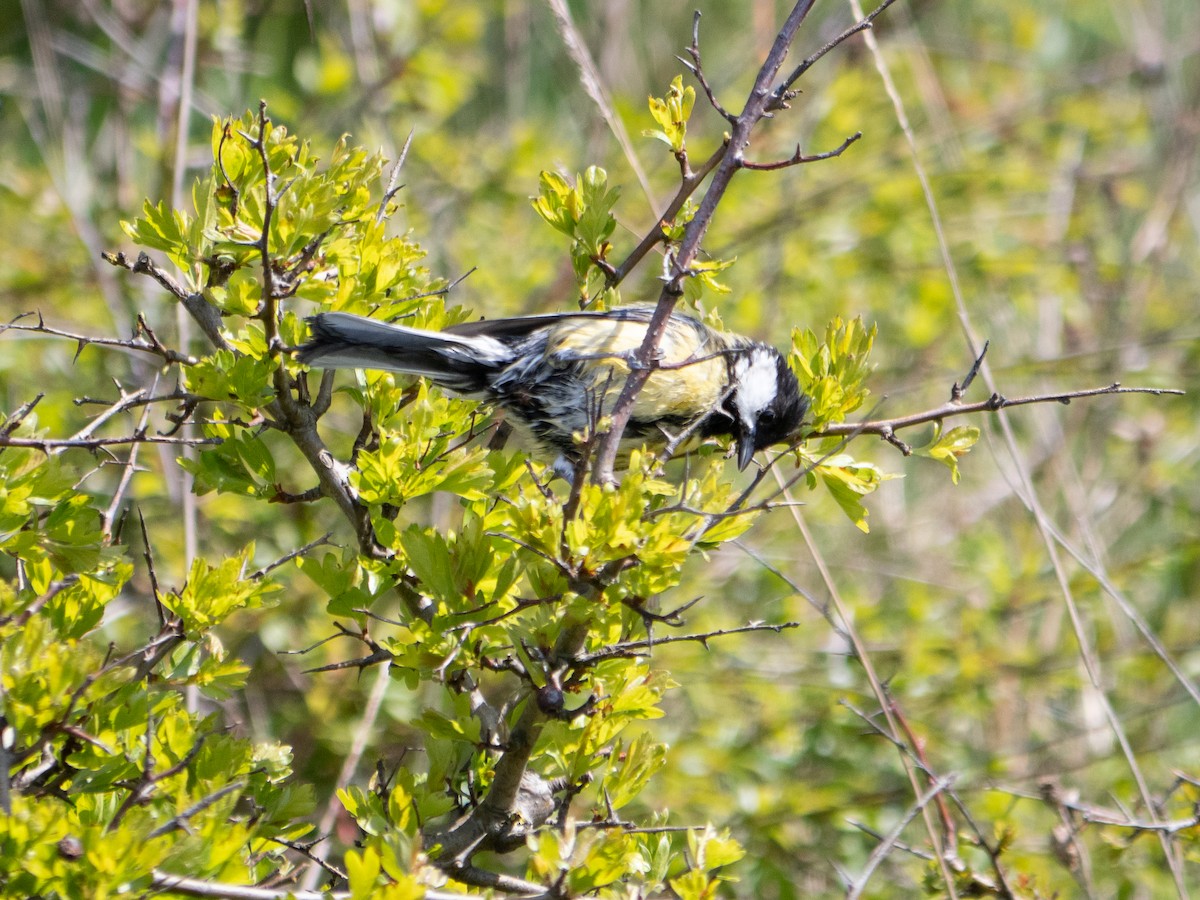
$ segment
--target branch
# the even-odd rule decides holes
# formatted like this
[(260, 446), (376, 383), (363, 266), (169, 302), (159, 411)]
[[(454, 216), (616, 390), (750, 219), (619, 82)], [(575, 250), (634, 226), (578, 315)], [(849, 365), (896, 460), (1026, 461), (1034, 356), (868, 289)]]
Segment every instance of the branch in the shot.
[(612, 482), (621, 439), (632, 413), (635, 400), (657, 363), (659, 345), (667, 324), (683, 291), (683, 285), (720, 201), (737, 171), (741, 168), (753, 128), (767, 113), (767, 105), (772, 96), (771, 88), (799, 27), (807, 16), (816, 0), (798, 0), (779, 32), (759, 72), (741, 113), (732, 122), (730, 137), (713, 172), (712, 179), (695, 215), (686, 227), (683, 239), (670, 267), (670, 275), (664, 284), (641, 346), (631, 356), (629, 363), (630, 372), (612, 411), (610, 429), (601, 441), (593, 469), (593, 479), (599, 483)]
[(814, 53), (804, 59), (774, 91), (767, 107), (769, 111), (787, 108), (787, 101), (796, 95), (791, 89), (793, 84), (811, 68), (819, 60), (855, 34), (872, 28), (874, 20), (896, 0), (885, 0), (881, 4), (865, 17), (848, 28)]
[(283, 346), (279, 334), (279, 300), (282, 293), (277, 285), (270, 245), (270, 233), (280, 194), (286, 191), (290, 183), (284, 185), (282, 192), (276, 189), (276, 174), (272, 171), (267, 145), (267, 134), (272, 122), (267, 116), (267, 102), (260, 99), (257, 137), (238, 132), (257, 153), (262, 167), (264, 180), (262, 226), (254, 243), (260, 256), (262, 287), (262, 298), (254, 316), (262, 322), (268, 352), (277, 364), (272, 376), (276, 395), (275, 403), (290, 421), (298, 421), (297, 413), (302, 403), (292, 396), (292, 380), (283, 361), (278, 357)]
[[(159, 891), (167, 891), (184, 896), (206, 898), (222, 898), (226, 900), (331, 900), (347, 900), (352, 896), (349, 891), (330, 892), (326, 891), (264, 888), (216, 882), (185, 876), (175, 875), (156, 869), (152, 873), (152, 886)], [(481, 896), (427, 889), (424, 894), (425, 900), (483, 900)]]
[(513, 876), (482, 869), (472, 866), (463, 866), (453, 871), (452, 877), (459, 882), (477, 887), (489, 888), (502, 892), (533, 898), (555, 897), (544, 886)]
[[(188, 808), (153, 830), (147, 836), (147, 840), (162, 836), (180, 828), (187, 828), (187, 820), (193, 816), (201, 812), (228, 794), (243, 789), (247, 784), (243, 781), (234, 781), (204, 797)], [(199, 741), (193, 749), (198, 750), (201, 745)]]
[(394, 164), (391, 169), (382, 199), (377, 210), (375, 220), (377, 225), (383, 223), (388, 215), (387, 206), (403, 186), (397, 184), (399, 174), (405, 162), (413, 140), (415, 129), (411, 129)]
[[(134, 444), (131, 448), (126, 462), (122, 469), (122, 475), (113, 493), (109, 504), (103, 516), (103, 532), (106, 538), (112, 538), (118, 513), (137, 466), (139, 444)], [(143, 405), (141, 418), (136, 428), (136, 433), (144, 433), (148, 425), (150, 410), (150, 405)], [(159, 376), (157, 372), (150, 389), (147, 393), (152, 396), (154, 390), (157, 386)]]
[(214, 347), (227, 350), (232, 349), (222, 333), (220, 312), (198, 292), (189, 292), (167, 272), (152, 261), (148, 254), (144, 252), (139, 252), (137, 259), (132, 261), (122, 252), (105, 252), (101, 254), (103, 259), (112, 265), (126, 269), (135, 274), (147, 274), (177, 298), (200, 327)]
[(666, 240), (665, 226), (676, 218), (688, 200), (718, 164), (726, 152), (728, 142), (724, 141), (704, 163), (695, 171), (688, 166), (683, 173), (680, 187), (660, 218), (623, 262), (607, 275), (606, 287), (615, 287), (621, 283), (649, 252), (656, 245)]
[(956, 776), (951, 774), (934, 782), (932, 786), (920, 796), (895, 825), (882, 842), (872, 851), (860, 876), (850, 887), (846, 895), (849, 900), (854, 900), (861, 896), (867, 882), (877, 867), (891, 850), (908, 824), (925, 808), (928, 803), (953, 784)]
[(16, 447), (36, 449), (48, 455), (66, 449), (85, 449), (94, 451), (105, 447), (145, 443), (183, 445), (193, 446), (221, 444), (223, 439), (218, 437), (204, 438), (190, 438), (152, 435), (138, 433), (133, 435), (109, 438), (53, 439), (17, 438), (0, 436), (0, 447)]
[(614, 658), (625, 658), (645, 655), (641, 651), (648, 650), (661, 645), (679, 642), (698, 642), (707, 647), (707, 643), (710, 639), (749, 632), (770, 631), (775, 633), (799, 627), (801, 623), (792, 621), (777, 624), (754, 622), (736, 628), (716, 630), (704, 633), (681, 635), (670, 635), (649, 640), (630, 641), (611, 645), (602, 649), (577, 656), (572, 660), (573, 665), (580, 667), (591, 665), (597, 662)]
[(896, 446), (906, 455), (911, 455), (912, 448), (894, 436), (894, 431), (948, 418), (982, 412), (996, 412), (1005, 408), (1042, 403), (1057, 403), (1068, 405), (1072, 400), (1089, 397), (1120, 394), (1183, 395), (1183, 390), (1136, 387), (1123, 387), (1115, 382), (1105, 387), (1051, 394), (1035, 395), (1010, 399), (996, 393), (986, 400), (970, 403), (953, 400), (933, 409), (900, 417), (856, 423), (834, 423), (806, 436), (807, 440), (813, 438), (855, 436), (862, 434), (875, 434)]
[(273, 562), (255, 572), (249, 577), (254, 580), (260, 579), (274, 570), (320, 546), (332, 545), (331, 539), (332, 533), (327, 531), (324, 535), (282, 556)]
[[(458, 878), (475, 852), (482, 849), (500, 848), (515, 835), (540, 826), (542, 822), (513, 815), (517, 808), (519, 795), (526, 780), (528, 763), (541, 732), (545, 716), (536, 702), (526, 702), (520, 716), (510, 731), (504, 753), (496, 763), (493, 780), (483, 801), (443, 831), (431, 830), (426, 833), (426, 846), (441, 845), (441, 856), (433, 862), (453, 878)], [(574, 659), (582, 649), (588, 633), (588, 623), (584, 621), (567, 621), (560, 633), (550, 658), (566, 663)], [(553, 811), (552, 807), (546, 814), (547, 819)]]
[(142, 316), (138, 316), (138, 330), (147, 335), (147, 339), (132, 338), (124, 339), (101, 337), (78, 334), (46, 325), (40, 314), (36, 325), (17, 324), (21, 318), (35, 314), (31, 312), (21, 314), (6, 325), (0, 325), (0, 333), (10, 330), (44, 334), (68, 339), (77, 342), (76, 357), (88, 345), (110, 346), (128, 350), (150, 353), (160, 357), (167, 363), (193, 365), (197, 362), (196, 358), (163, 345), (149, 328)]
[(736, 118), (725, 109), (717, 99), (713, 90), (704, 74), (701, 62), (699, 42), (699, 28), (701, 17), (701, 10), (694, 11), (692, 43), (687, 49), (691, 62), (677, 56), (676, 57), (698, 81), (704, 91), (709, 103), (718, 114), (732, 124), (736, 122)]
[(33, 399), (23, 404), (6, 418), (0, 429), (0, 437), (8, 437), (17, 429), (44, 397), (45, 393), (38, 393)]
[(742, 162), (742, 169), (758, 171), (773, 171), (811, 162), (826, 160), (840, 156), (848, 147), (862, 137), (862, 132), (858, 131), (853, 135), (845, 139), (840, 146), (833, 150), (813, 155), (804, 156), (798, 143), (794, 154), (786, 159), (769, 163), (757, 163), (746, 160)]

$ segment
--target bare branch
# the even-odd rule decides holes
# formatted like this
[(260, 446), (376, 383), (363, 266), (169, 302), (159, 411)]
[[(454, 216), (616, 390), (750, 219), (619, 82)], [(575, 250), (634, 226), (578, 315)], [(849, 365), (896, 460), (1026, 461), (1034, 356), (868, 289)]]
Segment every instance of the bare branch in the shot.
[(126, 436), (106, 438), (89, 438), (47, 439), (0, 437), (0, 447), (17, 447), (35, 449), (50, 455), (66, 449), (84, 449), (93, 451), (112, 446), (146, 443), (197, 446), (202, 445), (214, 445), (222, 443), (222, 439), (217, 437), (205, 438), (191, 438), (154, 435), (139, 433)]
[(990, 341), (985, 340), (981, 350), (961, 383), (955, 382), (951, 389), (951, 401), (956, 402), (961, 401), (966, 391), (979, 373), (990, 345)]
[(937, 780), (927, 791), (923, 792), (905, 814), (895, 825), (881, 843), (876, 846), (869, 857), (863, 871), (847, 892), (847, 900), (854, 900), (861, 896), (870, 877), (898, 840), (903, 831), (914, 818), (935, 798), (952, 785), (956, 777), (953, 774)]
[(726, 152), (728, 142), (723, 142), (705, 162), (695, 172), (689, 168), (683, 174), (679, 189), (660, 218), (623, 262), (609, 273), (605, 285), (610, 288), (615, 287), (622, 282), (643, 258), (658, 244), (666, 240), (665, 227), (675, 219), (682, 210), (686, 202), (716, 167)]
[(249, 577), (254, 580), (260, 579), (274, 570), (320, 546), (330, 545), (332, 532), (328, 532), (322, 536), (288, 553), (266, 566), (256, 571)]
[[(548, 898), (556, 896), (544, 886), (513, 876), (494, 872), (467, 865), (447, 870), (454, 880), (477, 887), (483, 887), (506, 893), (533, 898)], [(431, 896), (427, 892), (426, 897)]]
[(388, 204), (403, 186), (397, 184), (399, 174), (405, 162), (413, 140), (415, 129), (411, 129), (405, 141), (398, 157), (391, 169), (383, 195), (376, 214), (376, 223), (382, 223), (386, 217)]
[(798, 143), (794, 154), (786, 159), (769, 163), (756, 163), (744, 159), (741, 165), (743, 169), (758, 171), (773, 171), (803, 164), (830, 159), (840, 156), (849, 146), (859, 140), (862, 136), (862, 132), (860, 131), (847, 138), (836, 149), (809, 156), (804, 156)]
[[(351, 748), (344, 759), (333, 792), (329, 798), (318, 826), (317, 834), (328, 834), (334, 827), (341, 804), (337, 797), (337, 791), (349, 785), (353, 778), (371, 735), (376, 731), (375, 725), (390, 681), (389, 663), (386, 659), (378, 672), (364, 709), (357, 726), (354, 730)], [(331, 844), (327, 842), (319, 847), (312, 856), (322, 867), (331, 850)], [(317, 870), (313, 868), (305, 877), (303, 887), (310, 888), (315, 885)]]
[[(137, 467), (139, 444), (133, 444), (131, 448), (120, 479), (117, 486), (113, 492), (112, 497), (103, 518), (103, 530), (106, 538), (111, 538), (113, 534), (113, 526), (134, 472)], [(148, 424), (150, 405), (145, 405), (137, 429), (137, 433), (145, 433)], [(158, 376), (156, 373), (153, 385), (148, 392), (151, 396), (157, 386)]]
[(645, 655), (645, 651), (661, 645), (680, 642), (697, 642), (706, 646), (710, 639), (745, 633), (767, 631), (776, 633), (799, 627), (801, 623), (792, 621), (781, 623), (754, 622), (735, 628), (714, 630), (709, 632), (683, 635), (669, 635), (659, 638), (618, 643), (589, 653), (577, 656), (570, 662), (577, 667), (588, 666), (603, 660), (615, 658), (629, 658)]
[(33, 399), (23, 404), (9, 416), (5, 420), (2, 426), (0, 426), (0, 437), (7, 437), (11, 435), (44, 397), (45, 393), (38, 393)]
[(152, 354), (161, 357), (166, 363), (193, 365), (197, 362), (196, 358), (163, 345), (139, 316), (139, 330), (146, 334), (148, 339), (131, 338), (123, 339), (84, 335), (48, 326), (40, 317), (36, 325), (18, 324), (19, 319), (31, 314), (27, 313), (0, 327), (0, 332), (9, 331), (30, 332), (65, 338), (76, 342), (79, 350), (88, 345), (106, 346)]
[(912, 448), (895, 438), (894, 431), (958, 416), (984, 412), (994, 412), (1012, 407), (1042, 403), (1059, 403), (1065, 405), (1076, 399), (1117, 394), (1181, 395), (1186, 392), (1177, 389), (1125, 387), (1115, 382), (1105, 387), (1050, 394), (1034, 395), (1010, 399), (996, 393), (985, 400), (972, 403), (964, 403), (952, 400), (934, 409), (895, 418), (856, 423), (833, 423), (805, 437), (812, 438), (873, 434), (881, 437), (898, 447), (905, 455), (911, 454)]
[(795, 82), (809, 70), (816, 62), (857, 33), (872, 28), (874, 20), (885, 10), (895, 2), (895, 0), (885, 0), (869, 14), (848, 28), (801, 62), (773, 92), (767, 107), (769, 111), (787, 108), (787, 103), (794, 95), (791, 89)]
[(393, 657), (389, 651), (377, 647), (369, 656), (328, 664), (310, 669), (304, 670), (305, 675), (354, 668), (361, 670), (380, 663), (390, 663)]
[(736, 117), (729, 113), (717, 99), (713, 90), (704, 74), (701, 62), (699, 42), (699, 29), (701, 17), (701, 10), (695, 10), (693, 20), (692, 44), (687, 48), (691, 63), (681, 57), (676, 57), (693, 75), (701, 85), (710, 104), (717, 113), (732, 124), (736, 121)]
[[(151, 831), (147, 837), (151, 839), (162, 836), (180, 828), (187, 828), (187, 820), (206, 809), (228, 794), (240, 790), (246, 786), (244, 781), (234, 781), (207, 795), (185, 810)], [(194, 749), (198, 749), (201, 744), (197, 743)]]
[[(349, 891), (330, 891), (264, 888), (215, 882), (191, 877), (174, 875), (157, 869), (152, 872), (152, 886), (157, 890), (190, 897), (215, 898), (222, 900), (348, 900), (351, 896)], [(424, 893), (425, 900), (483, 900), (481, 896), (427, 889)]]
[[(270, 231), (281, 191), (276, 187), (277, 175), (272, 171), (267, 145), (268, 130), (272, 122), (267, 116), (267, 102), (260, 99), (258, 119), (258, 135), (253, 138), (247, 138), (251, 146), (258, 154), (264, 175), (264, 186), (261, 230), (255, 242), (260, 256), (262, 286), (262, 299), (256, 315), (263, 324), (268, 350), (274, 357), (282, 347), (278, 333), (280, 292), (277, 285), (270, 245)], [(284, 410), (290, 412), (295, 403), (291, 393), (291, 380), (284, 365), (279, 364), (274, 372), (277, 401)]]
[(18, 631), (49, 602), (63, 590), (77, 583), (79, 578), (76, 574), (59, 581), (52, 582), (44, 593), (40, 595), (21, 612), (6, 616), (0, 616), (0, 626), (8, 625), (11, 621)]
[(276, 485), (275, 493), (269, 498), (269, 502), (283, 504), (294, 504), (314, 502), (322, 498), (325, 494), (319, 484), (300, 493), (293, 493), (283, 490), (280, 486)]
[(222, 332), (221, 317), (219, 311), (198, 292), (189, 292), (167, 272), (152, 261), (148, 254), (143, 251), (139, 253), (137, 259), (132, 261), (122, 252), (104, 252), (101, 257), (112, 265), (126, 269), (135, 274), (147, 274), (178, 299), (200, 327), (212, 345), (218, 349), (231, 349)]

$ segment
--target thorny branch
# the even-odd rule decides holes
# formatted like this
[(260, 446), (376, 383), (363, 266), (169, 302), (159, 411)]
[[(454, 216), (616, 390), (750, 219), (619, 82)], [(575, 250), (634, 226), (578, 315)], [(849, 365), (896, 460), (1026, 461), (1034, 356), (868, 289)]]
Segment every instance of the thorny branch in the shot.
[[(612, 410), (610, 429), (600, 442), (592, 470), (593, 479), (599, 483), (611, 483), (622, 435), (631, 416), (636, 399), (658, 362), (658, 348), (668, 321), (683, 291), (684, 280), (691, 275), (691, 268), (717, 208), (734, 175), (746, 166), (744, 155), (754, 127), (774, 110), (785, 107), (793, 83), (825, 53), (871, 23), (893, 0), (887, 0), (866, 18), (805, 61), (780, 84), (774, 84), (798, 30), (816, 0), (798, 0), (779, 31), (740, 113), (734, 117), (722, 109), (705, 78), (701, 83), (715, 108), (724, 114), (731, 126), (728, 139), (721, 148), (706, 191), (693, 217), (686, 226), (682, 240), (669, 264), (669, 274), (665, 281), (642, 343), (629, 360), (630, 372)], [(689, 50), (695, 71), (701, 70), (698, 36), (698, 20), (694, 20), (693, 43)]]
[(191, 438), (134, 433), (130, 435), (104, 438), (77, 438), (55, 439), (0, 437), (0, 447), (28, 448), (38, 450), (48, 455), (68, 449), (100, 450), (109, 447), (145, 443), (181, 445), (212, 445), (221, 443), (221, 438)]
[[(7, 324), (0, 326), (0, 334), (7, 331), (38, 333), (68, 339), (76, 342), (78, 348), (76, 355), (86, 346), (91, 345), (114, 347), (157, 355), (169, 364), (195, 365), (198, 360), (194, 357), (168, 347), (161, 342), (146, 322), (143, 316), (138, 315), (137, 330), (134, 337), (126, 339), (84, 335), (52, 327), (46, 324), (40, 313), (28, 312), (19, 315)], [(20, 324), (20, 320), (33, 315), (37, 315), (37, 325)]]
[(218, 349), (231, 349), (223, 334), (220, 314), (216, 307), (207, 301), (201, 292), (189, 292), (171, 275), (151, 260), (147, 253), (140, 252), (136, 260), (131, 260), (122, 252), (111, 253), (106, 251), (101, 256), (112, 265), (126, 269), (135, 274), (147, 274), (179, 300), (200, 327), (212, 345)]
[(613, 644), (592, 652), (576, 656), (571, 662), (575, 667), (586, 667), (607, 659), (644, 656), (656, 646), (682, 642), (692, 642), (699, 643), (707, 647), (709, 640), (737, 634), (767, 631), (776, 633), (799, 627), (801, 623), (793, 621), (779, 623), (752, 622), (740, 627), (715, 630), (703, 633), (680, 635), (669, 635), (651, 639), (624, 642)]
[(913, 448), (895, 436), (896, 431), (953, 417), (984, 412), (994, 412), (1013, 407), (1043, 403), (1069, 404), (1072, 400), (1098, 396), (1121, 394), (1182, 395), (1183, 391), (1174, 389), (1133, 387), (1123, 387), (1117, 382), (1104, 387), (1050, 394), (1041, 394), (1009, 399), (996, 393), (985, 400), (969, 403), (953, 399), (934, 409), (889, 419), (882, 419), (856, 423), (835, 423), (827, 425), (818, 431), (805, 435), (805, 439), (817, 439), (825, 437), (850, 437), (866, 434), (877, 435), (895, 446), (905, 455), (910, 455)]
[(773, 171), (797, 165), (830, 159), (840, 156), (849, 146), (859, 140), (862, 136), (862, 132), (860, 131), (847, 138), (835, 149), (813, 155), (804, 155), (798, 143), (794, 154), (787, 159), (766, 163), (758, 163), (747, 160), (742, 162), (742, 168), (757, 171)]
[[(155, 890), (183, 896), (221, 900), (331, 900), (349, 900), (352, 893), (345, 891), (298, 890), (294, 888), (269, 888), (222, 883), (196, 878), (176, 875), (160, 870), (154, 870), (151, 883)], [(480, 896), (454, 892), (426, 889), (423, 894), (426, 900), (482, 900)]]

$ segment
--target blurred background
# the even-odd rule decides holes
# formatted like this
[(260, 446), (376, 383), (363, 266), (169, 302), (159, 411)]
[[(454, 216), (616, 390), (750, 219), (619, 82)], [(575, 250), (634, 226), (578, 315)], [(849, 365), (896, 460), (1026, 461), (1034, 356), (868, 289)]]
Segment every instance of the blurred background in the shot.
[[(953, 486), (946, 468), (863, 437), (849, 451), (897, 475), (868, 500), (870, 533), (859, 532), (825, 493), (806, 494), (803, 509), (776, 511), (741, 542), (695, 570), (666, 607), (705, 595), (689, 615), (694, 630), (796, 619), (799, 630), (657, 649), (654, 659), (679, 682), (651, 733), (671, 746), (668, 768), (650, 785), (642, 814), (669, 809), (672, 823), (716, 822), (749, 847), (729, 892), (749, 898), (837, 895), (841, 868), (856, 870), (914, 800), (895, 750), (866, 724), (877, 709), (861, 668), (819, 612), (836, 592), (935, 774), (956, 774), (958, 793), (986, 833), (1008, 829), (1007, 862), (1039, 895), (1173, 896), (1161, 841), (1134, 829), (1088, 825), (1068, 847), (1054, 829), (1083, 820), (1046, 795), (1142, 821), (1191, 817), (1200, 773), (1200, 710), (1185, 681), (1200, 678), (1200, 450), (1196, 382), (1200, 344), (1200, 7), (1192, 0), (900, 1), (877, 21), (878, 57), (859, 36), (833, 51), (798, 84), (803, 93), (756, 134), (751, 153), (759, 162), (830, 150), (859, 130), (864, 136), (836, 160), (738, 176), (714, 220), (706, 251), (738, 262), (722, 276), (731, 293), (708, 296), (730, 327), (786, 346), (791, 329), (859, 316), (878, 325), (870, 414), (893, 417), (939, 405), (971, 366), (974, 345), (989, 339), (990, 384), (977, 379), (968, 400), (1123, 384), (1188, 390), (1187, 396), (1127, 395), (1017, 409), (975, 420), (985, 433)], [(119, 226), (149, 200), (190, 205), (190, 184), (211, 162), (211, 120), (268, 102), (270, 114), (327, 156), (340, 135), (394, 157), (412, 132), (395, 227), (423, 245), (429, 272), (456, 285), (450, 299), (487, 316), (570, 308), (576, 292), (564, 243), (530, 208), (541, 169), (572, 175), (595, 163), (622, 189), (615, 259), (633, 247), (674, 192), (679, 169), (662, 143), (644, 138), (647, 95), (661, 96), (681, 65), (698, 7), (704, 71), (724, 106), (737, 110), (790, 4), (766, 0), (589, 2), (360, 0), (326, 4), (251, 0), (2, 0), (0, 77), (0, 320), (37, 309), (51, 325), (88, 334), (128, 335), (140, 311), (162, 337), (180, 341), (178, 312), (162, 292), (103, 263), (100, 251), (130, 248)], [(254, 667), (246, 690), (219, 712), (238, 730), (293, 745), (299, 778), (330, 794), (374, 677), (303, 670), (357, 653), (336, 641), (302, 657), (285, 655), (333, 633), (317, 588), (296, 573), (280, 609), (243, 614), (225, 642)], [(132, 489), (158, 545), (159, 579), (180, 583), (189, 551), (232, 552), (253, 538), (265, 563), (341, 524), (324, 505), (268, 506), (228, 496), (190, 497), (172, 452), (145, 455)], [(6, 413), (44, 391), (38, 425), (60, 435), (87, 421), (79, 394), (106, 398), (154, 379), (148, 363), (51, 337), (0, 336), (0, 406)], [(411, 750), (409, 723), (429, 701), (393, 683), (364, 760), (395, 763)], [(847, 3), (824, 2), (807, 19), (790, 60), (812, 53), (856, 19)], [(688, 136), (693, 160), (706, 158), (727, 125), (699, 95)], [(891, 853), (878, 897), (918, 892), (924, 860)], [(153, 605), (134, 591), (107, 626), (114, 640), (144, 632)], [(1195, 827), (1168, 842), (1188, 885), (1200, 889)], [(626, 303), (655, 299), (659, 263), (651, 258), (622, 289)], [(90, 489), (107, 490), (102, 461), (78, 456)]]

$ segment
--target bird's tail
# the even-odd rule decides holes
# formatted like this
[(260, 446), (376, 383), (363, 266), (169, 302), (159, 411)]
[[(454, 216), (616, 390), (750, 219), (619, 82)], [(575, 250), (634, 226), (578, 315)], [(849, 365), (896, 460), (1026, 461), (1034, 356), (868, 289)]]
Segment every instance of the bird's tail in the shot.
[(490, 337), (474, 336), (466, 337), (405, 327), (346, 313), (323, 313), (307, 319), (311, 332), (311, 339), (299, 348), (297, 359), (303, 363), (322, 368), (355, 368), (385, 370), (424, 376), (455, 392), (469, 394), (479, 392), (487, 385), (487, 376), (512, 360), (504, 344)]

